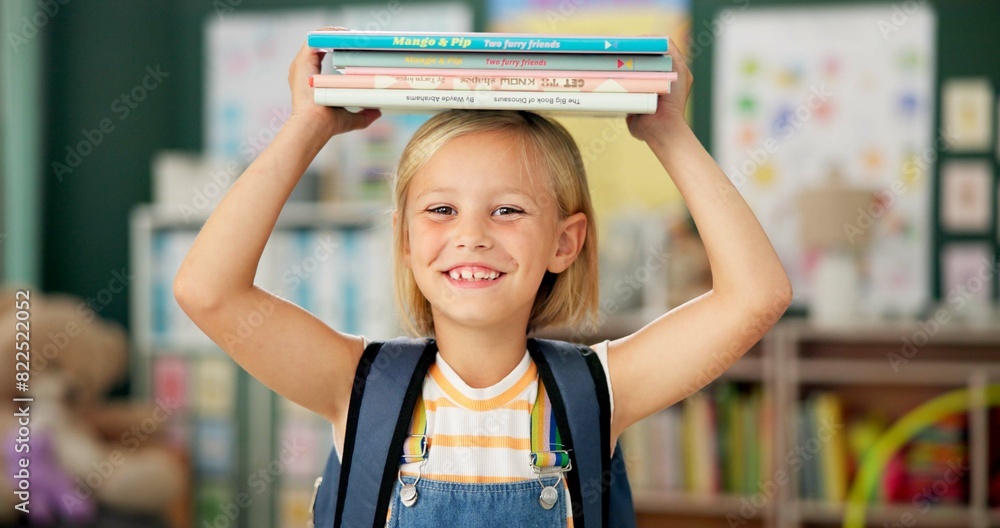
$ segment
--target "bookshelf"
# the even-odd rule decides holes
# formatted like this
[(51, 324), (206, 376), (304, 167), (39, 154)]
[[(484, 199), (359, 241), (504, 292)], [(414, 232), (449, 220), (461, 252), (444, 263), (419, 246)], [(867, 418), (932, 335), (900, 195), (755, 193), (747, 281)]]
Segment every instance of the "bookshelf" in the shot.
[[(207, 217), (188, 217), (173, 208), (143, 204), (132, 211), (130, 222), (130, 267), (135, 278), (131, 292), (132, 381), (136, 396), (144, 399), (171, 398), (184, 402), (165, 427), (169, 440), (189, 453), (192, 469), (187, 526), (227, 526), (239, 528), (305, 527), (315, 479), (321, 472), (333, 442), (331, 425), (316, 415), (284, 399), (248, 375), (198, 329), (178, 307), (172, 293), (173, 277)], [(354, 334), (382, 337), (401, 334), (393, 319), (376, 315), (394, 312), (390, 271), (390, 221), (387, 204), (363, 203), (335, 206), (291, 203), (285, 205), (260, 261), (254, 283), (301, 306), (330, 325)]]
[[(758, 491), (691, 493), (680, 484), (669, 490), (649, 483), (652, 469), (630, 469), (640, 526), (814, 528), (840, 526), (844, 513), (843, 503), (800, 497), (801, 476), (786, 455), (802, 443), (798, 423), (814, 393), (834, 394), (844, 409), (845, 422), (866, 410), (881, 409), (891, 422), (922, 402), (956, 388), (976, 389), (1000, 381), (1000, 327), (948, 325), (937, 329), (924, 345), (900, 357), (904, 336), (911, 341), (927, 328), (919, 322), (866, 323), (846, 328), (819, 328), (802, 319), (783, 319), (739, 361), (704, 391), (714, 395), (720, 385), (729, 384), (741, 398), (760, 394), (754, 411), (772, 426), (757, 428), (757, 472), (743, 479)], [(254, 528), (303, 525), (314, 480), (333, 442), (329, 424), (273, 394), (242, 371), (224, 353), (176, 313), (170, 285), (176, 269), (205, 218), (187, 218), (163, 207), (143, 206), (133, 212), (131, 222), (131, 267), (136, 278), (132, 292), (133, 383), (139, 396), (154, 399), (170, 391), (183, 393), (187, 403), (167, 433), (190, 452), (193, 466), (191, 527), (219, 521), (230, 504), (227, 526)], [(262, 259), (256, 283), (302, 305), (336, 327), (368, 336), (400, 335), (399, 329), (371, 325), (386, 318), (364, 315), (392, 312), (391, 282), (370, 280), (369, 274), (388, 274), (389, 222), (383, 203), (332, 207), (290, 203), (284, 209)], [(1000, 527), (1000, 506), (988, 491), (997, 476), (987, 469), (1000, 447), (1000, 439), (988, 436), (998, 420), (987, 408), (977, 408), (968, 413), (961, 439), (969, 467), (963, 500), (925, 510), (908, 503), (876, 503), (867, 510), (867, 526), (894, 526), (910, 516), (923, 526)], [(350, 314), (323, 309), (329, 294), (350, 277), (330, 281), (333, 268), (346, 266), (360, 284), (380, 283), (385, 288), (353, 292)], [(607, 320), (600, 333), (583, 340), (590, 342), (622, 336), (645, 324), (645, 316), (618, 315)], [(317, 236), (340, 236), (339, 251), (355, 251), (348, 260), (318, 259), (315, 267), (303, 265), (320, 245)], [(648, 424), (628, 430), (621, 439), (627, 451), (650, 430)], [(287, 274), (297, 263), (311, 270), (299, 281), (292, 281)], [(281, 461), (287, 445), (299, 445), (290, 460)], [(570, 338), (549, 331), (539, 337)]]
[[(785, 319), (778, 324), (718, 381), (701, 392), (711, 392), (718, 383), (752, 383), (771, 396), (774, 432), (772, 441), (760, 444), (771, 452), (764, 456), (759, 490), (770, 489), (774, 492), (745, 495), (726, 493), (696, 494), (684, 490), (660, 491), (639, 486), (634, 489), (639, 526), (761, 526), (780, 528), (813, 528), (842, 526), (845, 508), (843, 502), (804, 496), (805, 463), (797, 464), (797, 450), (809, 445), (800, 426), (812, 400), (819, 394), (834, 395), (843, 412), (840, 422), (848, 428), (867, 413), (882, 413), (888, 426), (921, 403), (954, 389), (967, 388), (973, 395), (991, 383), (1000, 382), (1000, 325), (971, 326), (955, 324), (938, 328), (925, 342), (919, 332), (928, 333), (920, 321), (868, 322), (845, 328), (819, 328), (802, 319)], [(944, 496), (922, 495), (904, 487), (900, 493), (906, 500), (876, 501), (867, 508), (866, 526), (962, 526), (986, 528), (1000, 526), (1000, 510), (995, 492), (998, 475), (989, 469), (1000, 448), (1000, 438), (994, 437), (999, 414), (981, 405), (958, 417), (961, 427), (950, 432), (962, 440), (954, 445), (933, 444), (934, 440), (922, 439), (924, 449), (950, 449), (962, 455), (967, 472), (946, 487), (940, 481)], [(648, 428), (639, 427), (628, 430), (623, 437), (624, 449), (640, 448)], [(924, 344), (901, 355), (906, 338), (912, 342), (914, 337)], [(909, 482), (917, 482), (913, 467), (907, 467)], [(956, 493), (961, 497), (945, 501), (945, 495)], [(818, 460), (829, 446), (824, 445), (816, 454)], [(853, 456), (840, 461), (844, 466)], [(912, 442), (909, 452), (917, 452)]]

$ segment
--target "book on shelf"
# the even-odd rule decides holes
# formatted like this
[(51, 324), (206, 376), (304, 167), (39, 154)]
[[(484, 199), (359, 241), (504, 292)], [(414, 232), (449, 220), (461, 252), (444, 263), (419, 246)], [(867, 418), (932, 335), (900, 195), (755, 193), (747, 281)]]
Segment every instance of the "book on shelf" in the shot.
[(586, 114), (603, 112), (610, 113), (633, 113), (637, 114), (654, 113), (656, 109), (657, 93), (599, 93), (591, 92), (569, 93), (544, 93), (517, 91), (420, 90), (341, 89), (327, 88), (314, 88), (315, 103), (323, 105), (352, 108), (376, 108), (412, 111), (428, 111), (459, 108), (466, 109), (501, 109), (543, 111), (555, 111)]
[(464, 71), (459, 75), (452, 74), (446, 75), (418, 72), (399, 72), (394, 73), (362, 74), (317, 74), (310, 77), (309, 83), (313, 88), (428, 90), (460, 90), (564, 92), (634, 93), (667, 93), (672, 79), (665, 74), (661, 79), (645, 79), (641, 78), (576, 76), (573, 72), (551, 72), (552, 76), (518, 75), (494, 75), (487, 71), (469, 72)]
[(621, 436), (627, 459), (632, 462), (628, 469), (634, 489), (639, 492), (664, 492), (708, 496), (724, 494), (745, 495), (760, 492), (767, 459), (761, 455), (766, 445), (763, 439), (773, 437), (773, 433), (762, 431), (761, 424), (770, 422), (767, 398), (759, 386), (746, 387), (728, 382), (717, 382), (682, 401), (639, 422)]
[(410, 68), (477, 69), (519, 71), (571, 70), (628, 72), (633, 71), (670, 71), (672, 67), (672, 56), (649, 54), (644, 55), (592, 54), (557, 54), (541, 53), (537, 54), (480, 52), (476, 53), (448, 52), (433, 52), (345, 50), (338, 49), (331, 52), (331, 64), (336, 70), (357, 67)]
[(308, 46), (321, 49), (400, 50), (455, 50), (476, 52), (487, 51), (503, 51), (561, 53), (581, 52), (618, 54), (625, 53), (667, 53), (668, 41), (666, 36), (573, 35), (561, 35), (514, 33), (456, 32), (369, 31), (346, 30), (317, 30), (309, 33), (307, 39)]
[[(876, 415), (863, 414), (847, 418), (839, 396), (833, 391), (815, 391), (798, 405), (798, 442), (793, 448), (798, 455), (794, 461), (799, 463), (799, 498), (841, 505), (846, 498), (848, 485), (861, 461), (888, 427), (887, 421)], [(919, 506), (941, 504), (960, 504), (967, 500), (967, 477), (962, 468), (967, 468), (966, 414), (957, 414), (925, 428), (891, 457), (882, 476), (876, 500), (881, 503), (905, 503)]]

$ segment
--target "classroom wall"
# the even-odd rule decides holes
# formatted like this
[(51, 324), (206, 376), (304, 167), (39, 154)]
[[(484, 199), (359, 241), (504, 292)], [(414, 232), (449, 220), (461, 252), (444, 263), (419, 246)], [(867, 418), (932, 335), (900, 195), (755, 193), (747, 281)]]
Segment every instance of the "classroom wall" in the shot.
[[(342, 2), (319, 1), (279, 2), (275, 0), (157, 0), (138, 3), (122, 0), (67, 2), (45, 27), (44, 74), (41, 181), (43, 195), (41, 289), (66, 292), (92, 299), (91, 305), (104, 316), (128, 325), (127, 289), (116, 292), (119, 283), (128, 281), (128, 213), (135, 204), (151, 201), (150, 156), (159, 149), (200, 150), (202, 142), (202, 27), (206, 18), (246, 10), (299, 7), (334, 6)], [(1000, 2), (978, 0), (951, 0), (933, 3), (939, 7), (938, 71), (945, 76), (988, 76), (1000, 86), (1000, 56), (992, 52), (1000, 47)], [(696, 89), (693, 99), (694, 130), (710, 149), (711, 99)], [(746, 4), (746, 0), (693, 0), (693, 37), (721, 6)], [(710, 44), (692, 65), (697, 84), (702, 90), (711, 85)], [(475, 11), (475, 29), (484, 28), (484, 0), (469, 0)], [(750, 5), (796, 5), (804, 2), (789, 0), (751, 0)], [(69, 172), (56, 174), (51, 165), (55, 161), (80, 163)], [(122, 97), (133, 90), (141, 97), (143, 80), (150, 87), (141, 103)], [(67, 159), (67, 148), (78, 149), (79, 159)]]

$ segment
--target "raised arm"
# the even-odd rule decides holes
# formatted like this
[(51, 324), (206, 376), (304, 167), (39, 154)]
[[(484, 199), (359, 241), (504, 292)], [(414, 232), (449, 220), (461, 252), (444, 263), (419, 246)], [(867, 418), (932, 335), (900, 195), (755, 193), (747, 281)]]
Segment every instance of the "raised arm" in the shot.
[(792, 294), (790, 282), (770, 242), (753, 213), (738, 191), (700, 143), (682, 117), (693, 77), (674, 43), (670, 42), (668, 48), (679, 77), (670, 94), (661, 95), (656, 114), (630, 115), (627, 120), (632, 135), (645, 141), (669, 174), (684, 199), (706, 248), (713, 277), (712, 290), (670, 311), (630, 336), (611, 342), (609, 349), (609, 368), (615, 395), (614, 432), (619, 433), (633, 423), (684, 398), (714, 379), (737, 360), (773, 326), (791, 302)]
[[(333, 135), (367, 126), (380, 115), (376, 110), (353, 114), (343, 110), (314, 105), (308, 83), (308, 75), (319, 72), (322, 55), (304, 45), (289, 68), (289, 82), (292, 94), (292, 114), (273, 141), (252, 163), (236, 182), (205, 223), (175, 277), (173, 292), (180, 306), (202, 330), (242, 367), (268, 387), (289, 399), (335, 422), (346, 414), (354, 373), (362, 351), (361, 338), (337, 332), (298, 306), (255, 286), (253, 282), (264, 247), (273, 230), (280, 211), (310, 162)], [(239, 321), (262, 320), (249, 334), (236, 331)]]

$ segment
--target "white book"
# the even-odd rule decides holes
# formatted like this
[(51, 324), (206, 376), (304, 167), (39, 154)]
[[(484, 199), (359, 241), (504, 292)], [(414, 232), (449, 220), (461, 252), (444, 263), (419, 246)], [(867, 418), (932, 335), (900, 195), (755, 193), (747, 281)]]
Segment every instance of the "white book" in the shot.
[(616, 114), (625, 113), (650, 114), (656, 111), (658, 93), (551, 92), (436, 90), (401, 90), (314, 88), (314, 100), (317, 105), (344, 107), (351, 111), (362, 108), (377, 108), (390, 110), (429, 111), (452, 109), (500, 109), (540, 111), (581, 114), (609, 113)]

